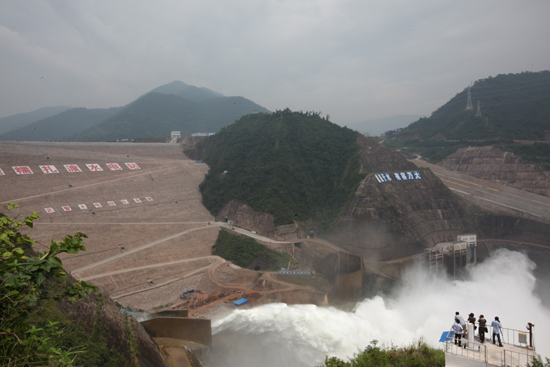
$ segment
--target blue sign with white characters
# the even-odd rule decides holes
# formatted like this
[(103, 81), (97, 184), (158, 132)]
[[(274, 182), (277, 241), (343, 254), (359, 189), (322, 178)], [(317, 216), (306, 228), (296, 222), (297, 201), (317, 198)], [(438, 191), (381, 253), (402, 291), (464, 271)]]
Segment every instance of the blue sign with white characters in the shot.
[[(417, 171), (410, 171), (406, 172), (395, 172), (393, 173), (393, 177), (398, 181), (416, 180), (420, 180), (421, 178), (421, 174)], [(374, 174), (375, 178), (377, 179), (378, 183), (381, 183), (393, 181), (391, 176), (387, 173), (377, 173), (379, 174)]]

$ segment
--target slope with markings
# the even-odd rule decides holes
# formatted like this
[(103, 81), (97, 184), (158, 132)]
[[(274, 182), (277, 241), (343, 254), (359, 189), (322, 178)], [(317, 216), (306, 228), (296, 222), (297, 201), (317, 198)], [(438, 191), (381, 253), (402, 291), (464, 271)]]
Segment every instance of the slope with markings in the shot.
[[(256, 272), (237, 268), (242, 285), (224, 283), (215, 276), (225, 260), (211, 255), (211, 249), (217, 238), (221, 223), (215, 222), (209, 212), (203, 207), (198, 187), (208, 169), (206, 165), (187, 159), (178, 144), (92, 143), (0, 142), (0, 166), (5, 174), (0, 177), (0, 203), (18, 202), (14, 215), (24, 215), (36, 210), (41, 217), (30, 232), (38, 244), (38, 251), (44, 251), (52, 239), (58, 240), (69, 234), (80, 232), (87, 234), (86, 246), (90, 251), (74, 255), (61, 255), (64, 267), (78, 279), (87, 280), (99, 286), (101, 290), (120, 302), (133, 308), (153, 309), (178, 302), (180, 293), (187, 289), (243, 289), (259, 276)], [(283, 243), (236, 228), (236, 231), (273, 246)], [(30, 167), (32, 174), (18, 175), (13, 167)], [(292, 291), (309, 288), (288, 285), (280, 286), (281, 290)], [(82, 172), (68, 172), (65, 165), (77, 165)], [(48, 165), (59, 173), (44, 173), (40, 167)], [(89, 163), (101, 167), (102, 171), (91, 171), (88, 167)], [(117, 163), (121, 170), (108, 169), (108, 163)], [(137, 165), (131, 171), (127, 163)], [(47, 207), (54, 210), (50, 213), (46, 212)]]
[[(0, 177), (0, 203), (16, 201), (19, 205), (14, 214), (23, 215), (36, 211), (43, 218), (35, 222), (35, 228), (30, 232), (39, 244), (37, 249), (43, 251), (52, 239), (60, 239), (67, 234), (82, 232), (88, 235), (86, 245), (89, 251), (76, 255), (62, 255), (65, 268), (77, 277), (90, 277), (119, 270), (211, 255), (211, 247), (217, 238), (218, 228), (207, 224), (214, 219), (202, 205), (198, 186), (208, 169), (206, 165), (196, 163), (186, 158), (177, 144), (49, 143), (27, 143), (1, 142), (0, 147), (0, 166), (5, 174)], [(128, 286), (128, 281), (119, 276), (111, 275), (91, 280), (108, 293)], [(132, 282), (147, 282), (149, 274), (145, 270), (132, 273)], [(13, 166), (28, 166), (34, 174), (17, 175)], [(39, 165), (53, 165), (59, 173), (44, 174)], [(63, 166), (77, 164), (83, 172), (68, 172)], [(98, 164), (104, 171), (90, 171), (85, 164)], [(117, 163), (123, 170), (112, 171), (106, 167), (108, 163)], [(135, 163), (140, 169), (130, 170), (125, 163)], [(160, 275), (165, 276), (174, 270), (167, 268)], [(45, 208), (53, 208), (55, 212), (48, 214)], [(64, 211), (62, 207), (70, 207), (71, 211)]]

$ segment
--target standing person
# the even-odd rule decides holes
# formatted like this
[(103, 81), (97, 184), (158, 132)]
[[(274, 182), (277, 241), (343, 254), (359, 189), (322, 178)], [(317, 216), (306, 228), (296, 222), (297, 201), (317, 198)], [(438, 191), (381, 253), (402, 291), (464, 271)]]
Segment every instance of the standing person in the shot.
[(458, 311), (455, 314), (455, 319), (458, 319), (460, 324), (462, 327), (464, 334), (466, 333), (466, 322), (462, 316), (460, 315)]
[(468, 323), (474, 324), (474, 332), (477, 328), (477, 326), (475, 326), (476, 320), (475, 316), (474, 318), (474, 313), (470, 313), (468, 319)]
[(501, 324), (498, 316), (497, 315), (493, 321), (492, 321), (491, 325), (493, 329), (493, 335), (492, 340), (494, 345), (495, 343), (495, 335), (498, 339), (499, 343), (499, 347), (503, 347), (501, 340), (500, 333), (502, 326)]
[(484, 343), (485, 338), (486, 326), (487, 321), (484, 317), (484, 315), (481, 315), (480, 314), (478, 324), (479, 322), (479, 334), (480, 342), (483, 343)]
[(454, 343), (460, 347), (461, 347), (461, 341), (463, 329), (462, 325), (460, 324), (460, 320), (457, 318), (455, 318), (455, 322), (452, 326), (452, 330), (453, 329), (455, 334), (454, 339)]

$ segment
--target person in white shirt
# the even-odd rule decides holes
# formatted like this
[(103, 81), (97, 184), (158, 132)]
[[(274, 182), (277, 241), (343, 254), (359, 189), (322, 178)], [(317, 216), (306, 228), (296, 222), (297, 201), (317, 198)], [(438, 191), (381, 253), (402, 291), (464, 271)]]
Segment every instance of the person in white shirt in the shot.
[(466, 334), (466, 322), (462, 316), (460, 315), (458, 311), (455, 314), (455, 319), (458, 319), (460, 324), (461, 325), (463, 329), (463, 333)]
[(493, 321), (492, 320), (491, 326), (493, 330), (493, 336), (492, 340), (494, 345), (495, 343), (495, 335), (498, 339), (499, 343), (499, 347), (503, 347), (501, 340), (500, 333), (502, 326), (501, 324), (498, 316), (497, 315)]
[(452, 328), (454, 331), (455, 336), (454, 337), (454, 341), (455, 345), (457, 344), (460, 348), (461, 344), (461, 340), (463, 331), (463, 328), (461, 324), (460, 325), (460, 320), (457, 318), (455, 318), (455, 322), (452, 326)]

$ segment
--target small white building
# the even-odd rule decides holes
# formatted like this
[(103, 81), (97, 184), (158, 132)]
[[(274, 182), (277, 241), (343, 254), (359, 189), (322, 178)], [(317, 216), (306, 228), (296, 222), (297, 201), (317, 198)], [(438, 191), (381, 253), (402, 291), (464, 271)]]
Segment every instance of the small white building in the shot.
[(181, 138), (181, 131), (172, 131), (171, 134), (171, 138), (173, 139), (177, 139)]

